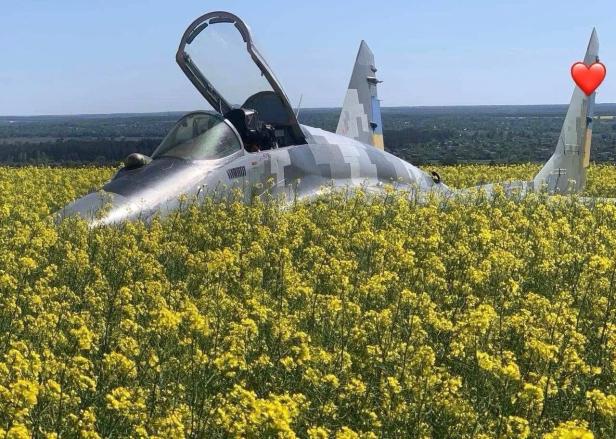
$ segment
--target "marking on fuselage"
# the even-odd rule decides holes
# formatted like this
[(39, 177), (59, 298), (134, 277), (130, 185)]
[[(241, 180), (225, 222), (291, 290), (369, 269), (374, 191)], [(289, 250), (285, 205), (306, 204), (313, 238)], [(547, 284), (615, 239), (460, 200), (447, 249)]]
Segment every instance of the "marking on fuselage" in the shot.
[(239, 178), (244, 177), (247, 175), (245, 166), (241, 166), (241, 167), (234, 168), (227, 170), (227, 172), (229, 179), (235, 179)]

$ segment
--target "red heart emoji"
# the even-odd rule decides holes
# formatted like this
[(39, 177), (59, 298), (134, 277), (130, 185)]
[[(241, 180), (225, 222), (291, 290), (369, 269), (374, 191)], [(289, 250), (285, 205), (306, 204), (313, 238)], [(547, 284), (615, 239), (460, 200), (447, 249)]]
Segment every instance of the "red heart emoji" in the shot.
[(575, 82), (586, 95), (589, 96), (601, 85), (606, 76), (607, 70), (604, 64), (598, 62), (588, 66), (582, 62), (578, 62), (572, 66), (571, 73)]

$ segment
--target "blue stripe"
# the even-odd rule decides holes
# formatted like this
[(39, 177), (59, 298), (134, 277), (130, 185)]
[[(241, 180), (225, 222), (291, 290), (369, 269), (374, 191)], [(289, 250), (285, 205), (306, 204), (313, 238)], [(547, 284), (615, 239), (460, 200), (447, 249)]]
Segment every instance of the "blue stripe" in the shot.
[(380, 102), (376, 96), (372, 96), (372, 122), (376, 123), (377, 127), (374, 133), (383, 135), (383, 130), (381, 113)]

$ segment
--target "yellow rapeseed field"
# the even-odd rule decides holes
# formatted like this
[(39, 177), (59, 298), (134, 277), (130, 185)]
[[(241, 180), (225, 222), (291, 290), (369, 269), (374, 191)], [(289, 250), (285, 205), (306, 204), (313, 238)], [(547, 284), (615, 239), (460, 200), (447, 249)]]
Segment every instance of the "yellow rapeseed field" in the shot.
[[(96, 187), (113, 173), (112, 169), (0, 168), (0, 438), (244, 437), (375, 438), (616, 438), (616, 204), (582, 204), (574, 198), (546, 199), (538, 194), (517, 202), (505, 198), (437, 201), (419, 205), (393, 193), (381, 198), (329, 196), (310, 204), (281, 209), (273, 202), (247, 206), (238, 202), (192, 206), (164, 221), (91, 230), (75, 219), (55, 226), (49, 215), (72, 199)], [(534, 164), (502, 167), (470, 166), (438, 168), (448, 185), (461, 187), (492, 180), (528, 178), (538, 169)], [(589, 195), (616, 196), (616, 167), (596, 166), (590, 172)]]

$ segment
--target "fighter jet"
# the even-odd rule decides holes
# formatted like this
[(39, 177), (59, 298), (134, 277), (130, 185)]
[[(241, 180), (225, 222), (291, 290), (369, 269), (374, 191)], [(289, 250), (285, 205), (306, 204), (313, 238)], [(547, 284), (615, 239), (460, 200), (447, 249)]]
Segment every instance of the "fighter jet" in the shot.
[[(148, 220), (157, 215), (163, 217), (178, 209), (186, 196), (199, 201), (210, 195), (242, 190), (246, 200), (268, 195), (289, 200), (311, 199), (331, 190), (362, 189), (370, 193), (383, 192), (388, 186), (414, 193), (451, 195), (457, 193), (444, 184), (436, 173), (430, 174), (384, 150), (382, 119), (377, 89), (379, 84), (373, 53), (365, 42), (361, 43), (336, 132), (332, 133), (300, 124), (293, 108), (279, 81), (255, 44), (249, 27), (237, 16), (227, 12), (212, 12), (199, 17), (188, 28), (182, 38), (175, 58), (179, 66), (198, 91), (215, 111), (198, 111), (187, 114), (179, 120), (150, 157), (138, 154), (129, 155), (118, 173), (100, 190), (75, 201), (60, 211), (60, 217), (79, 215), (93, 226), (109, 225), (136, 219)], [(588, 97), (576, 88), (554, 155), (533, 181), (506, 184), (505, 190), (526, 192), (544, 190), (554, 194), (583, 191), (589, 161), (594, 95)], [(598, 60), (598, 39), (593, 31), (584, 62), (591, 64)], [(493, 186), (487, 185), (483, 190), (492, 191)]]

